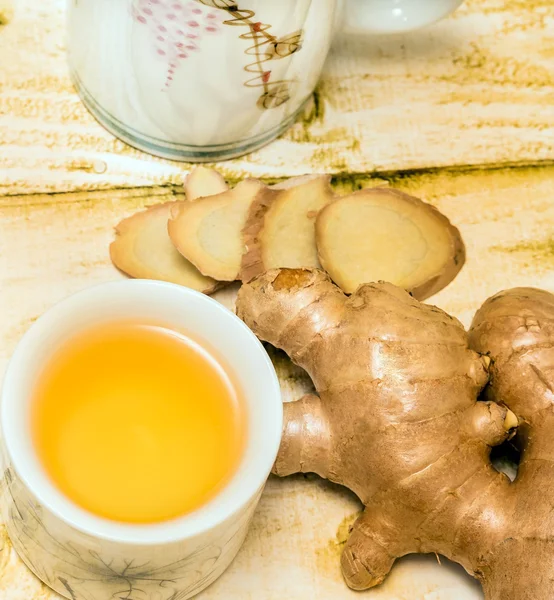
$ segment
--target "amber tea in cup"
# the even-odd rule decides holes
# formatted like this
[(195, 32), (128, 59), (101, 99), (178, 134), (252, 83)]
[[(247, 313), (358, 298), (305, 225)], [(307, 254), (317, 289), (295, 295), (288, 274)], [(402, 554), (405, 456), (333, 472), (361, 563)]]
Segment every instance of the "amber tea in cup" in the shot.
[(245, 436), (246, 418), (239, 387), (223, 361), (204, 345), (184, 334), (160, 325), (121, 321), (101, 323), (77, 333), (62, 343), (50, 357), (37, 381), (31, 401), (31, 434), (39, 460), (50, 479), (63, 494), (77, 505), (93, 514), (114, 521), (137, 524), (162, 522), (187, 514), (207, 503), (233, 475), (242, 457)]
[(63, 597), (102, 600), (129, 594), (160, 600), (187, 600), (214, 582), (229, 566), (242, 545), (279, 448), (283, 419), (280, 385), (269, 356), (256, 336), (235, 314), (210, 297), (182, 286), (151, 280), (128, 279), (105, 283), (85, 289), (53, 306), (31, 325), (16, 347), (4, 375), (0, 407), (0, 453), (3, 460), (5, 492), (0, 497), (3, 521), (17, 554), (40, 579)]

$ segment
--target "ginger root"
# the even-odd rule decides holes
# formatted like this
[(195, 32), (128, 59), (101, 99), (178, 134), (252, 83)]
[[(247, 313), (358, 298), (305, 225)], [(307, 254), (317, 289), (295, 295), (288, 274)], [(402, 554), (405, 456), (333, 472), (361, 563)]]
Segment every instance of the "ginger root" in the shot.
[[(476, 315), (469, 336), (458, 321), (437, 308), (420, 303), (404, 291), (388, 283), (365, 284), (348, 298), (321, 270), (283, 269), (270, 271), (240, 288), (236, 312), (261, 339), (282, 349), (311, 376), (318, 393), (284, 405), (285, 419), (282, 444), (273, 471), (281, 476), (297, 472), (314, 472), (354, 491), (367, 508), (353, 528), (340, 560), (347, 585), (360, 591), (382, 583), (398, 557), (411, 553), (438, 553), (459, 563), (482, 583), (486, 600), (552, 600), (554, 596), (554, 469), (552, 435), (554, 424), (554, 295), (536, 290), (510, 290), (488, 300)], [(515, 483), (492, 467), (489, 449), (511, 436), (517, 423), (524, 454)], [(488, 381), (490, 373), (486, 402), (477, 398)]]
[(545, 600), (554, 598), (554, 518), (553, 503), (554, 481), (554, 446), (552, 442), (554, 427), (554, 295), (546, 291), (533, 288), (515, 288), (500, 293), (487, 300), (475, 315), (469, 334), (470, 345), (476, 350), (491, 357), (490, 383), (485, 392), (489, 400), (506, 403), (519, 419), (518, 438), (522, 451), (517, 478), (503, 498), (495, 497), (488, 510), (489, 519), (502, 527), (501, 538), (487, 562), (491, 574), (482, 581), (486, 597), (496, 600)]

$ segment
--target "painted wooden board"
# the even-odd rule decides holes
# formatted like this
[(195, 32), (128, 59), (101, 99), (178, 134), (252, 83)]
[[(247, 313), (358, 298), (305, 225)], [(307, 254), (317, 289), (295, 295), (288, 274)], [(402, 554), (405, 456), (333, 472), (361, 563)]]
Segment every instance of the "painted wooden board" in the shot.
[[(353, 494), (312, 476), (297, 476), (282, 480), (270, 478), (245, 545), (227, 573), (199, 597), (203, 600), (283, 600), (345, 600), (359, 598), (370, 600), (482, 600), (480, 588), (461, 569), (435, 557), (410, 557), (399, 562), (384, 586), (361, 594), (348, 591), (341, 578), (338, 559), (350, 525), (361, 506)], [(388, 183), (422, 197), (438, 207), (460, 228), (468, 249), (468, 262), (453, 283), (429, 301), (460, 318), (467, 327), (476, 308), (490, 295), (503, 288), (529, 284), (554, 291), (554, 166), (442, 171), (389, 176)], [(0, 374), (21, 335), (42, 312), (67, 295), (91, 285), (123, 277), (109, 262), (108, 249), (116, 222), (148, 204), (166, 201), (180, 196), (180, 188), (154, 187), (145, 189), (6, 196), (0, 198)], [(28, 572), (16, 555), (0, 525), (0, 599), (5, 600), (53, 600), (58, 598)], [(285, 399), (294, 400), (310, 387), (309, 379), (280, 354), (274, 357)], [(237, 287), (218, 292), (218, 299), (231, 307)], [(358, 177), (354, 185), (371, 185), (374, 180)], [(349, 179), (340, 178), (339, 187), (348, 188)]]
[[(245, 174), (272, 177), (319, 171), (335, 173), (364, 173), (446, 166), (532, 162), (554, 159), (554, 15), (551, 0), (468, 0), (455, 15), (429, 29), (408, 35), (390, 37), (338, 36), (313, 103), (301, 120), (282, 139), (254, 154), (222, 165), (227, 175), (234, 179)], [(69, 81), (65, 60), (63, 0), (0, 0), (0, 194), (11, 194), (162, 185), (181, 182), (186, 165), (154, 159), (119, 142), (97, 124), (80, 103)]]

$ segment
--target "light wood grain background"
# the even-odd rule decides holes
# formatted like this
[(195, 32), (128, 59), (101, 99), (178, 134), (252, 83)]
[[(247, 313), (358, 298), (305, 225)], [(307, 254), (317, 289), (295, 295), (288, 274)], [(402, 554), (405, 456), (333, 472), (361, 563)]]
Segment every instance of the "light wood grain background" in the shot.
[[(425, 30), (404, 36), (384, 37), (338, 36), (318, 91), (317, 111), (308, 110), (305, 118), (279, 141), (249, 156), (222, 165), (229, 175), (285, 176), (312, 171), (363, 173), (447, 166), (521, 164), (554, 159), (554, 118), (552, 107), (554, 88), (554, 20), (551, 0), (468, 0), (453, 17)], [(119, 142), (97, 124), (80, 103), (69, 81), (65, 59), (64, 0), (0, 0), (3, 5), (13, 1), (15, 13), (0, 34), (0, 193), (32, 193), (180, 183), (185, 165), (154, 159)]]
[[(551, 0), (469, 0), (454, 16), (422, 32), (388, 38), (338, 37), (313, 104), (299, 122), (280, 140), (256, 153), (219, 166), (232, 181), (248, 174), (273, 179), (306, 172), (332, 172), (336, 187), (347, 189), (371, 184), (376, 177), (436, 204), (460, 228), (468, 249), (468, 262), (456, 280), (431, 301), (468, 324), (481, 301), (502, 288), (529, 284), (554, 291), (554, 13)], [(188, 165), (156, 159), (124, 145), (102, 129), (84, 110), (69, 82), (65, 63), (63, 0), (0, 0), (0, 374), (21, 335), (43, 311), (65, 296), (93, 284), (122, 277), (109, 263), (107, 250), (116, 222), (143, 206), (179, 197)], [(432, 557), (404, 559), (381, 588), (359, 595), (345, 589), (337, 561), (350, 524), (360, 505), (348, 492), (314, 478), (294, 477), (287, 480), (270, 479), (247, 542), (229, 571), (201, 596), (204, 600), (281, 600), (363, 598), (370, 600), (476, 600), (482, 597), (479, 587), (458, 569)], [(25, 570), (3, 532), (0, 536), (0, 599), (5, 600), (52, 600), (57, 597)], [(293, 399), (307, 383), (285, 360), (276, 362), (286, 399)], [(223, 291), (218, 297), (231, 306), (233, 291)]]

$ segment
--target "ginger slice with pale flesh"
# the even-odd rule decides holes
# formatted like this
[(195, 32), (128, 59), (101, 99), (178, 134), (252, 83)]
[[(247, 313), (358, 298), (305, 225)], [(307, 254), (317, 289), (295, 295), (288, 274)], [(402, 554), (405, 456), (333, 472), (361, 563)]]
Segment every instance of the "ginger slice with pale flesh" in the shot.
[(152, 279), (166, 281), (182, 285), (207, 294), (213, 292), (218, 286), (218, 282), (211, 278), (203, 276), (198, 270), (175, 249), (168, 236), (167, 225), (171, 210), (182, 202), (170, 202), (163, 204), (157, 205), (135, 214), (119, 223), (116, 228), (116, 239), (110, 246), (110, 256), (113, 263), (116, 267), (131, 277)]
[(224, 178), (218, 171), (202, 166), (198, 166), (191, 171), (186, 178), (184, 184), (184, 188), (187, 202), (194, 201), (200, 198), (226, 192), (229, 188)]
[(276, 184), (270, 185), (271, 189), (278, 190), (286, 190), (309, 182), (326, 176), (319, 174), (304, 174), (306, 175), (295, 176), (291, 177), (280, 182)]
[(454, 279), (465, 261), (465, 248), (459, 232), (436, 208), (416, 198), (396, 190), (385, 188), (374, 188), (369, 190), (363, 190), (336, 200), (321, 211), (316, 219), (316, 234), (318, 254), (321, 264), (338, 286), (347, 293), (352, 293), (363, 283), (385, 280), (405, 289), (418, 299), (424, 299), (439, 291)]
[(232, 281), (238, 278), (239, 271), (244, 248), (242, 233), (252, 203), (261, 192), (271, 193), (267, 186), (256, 180), (248, 179), (241, 182), (234, 188), (223, 193), (202, 198), (192, 203), (180, 203), (172, 212), (172, 217), (168, 223), (168, 231), (172, 242), (179, 252), (196, 266), (201, 273), (221, 281)]
[(300, 184), (291, 186), (290, 180), (281, 185), (276, 196), (260, 195), (251, 206), (250, 213), (244, 231), (244, 240), (246, 251), (242, 260), (240, 276), (243, 281), (247, 281), (269, 269), (281, 267), (320, 267), (316, 245), (314, 224), (318, 212), (334, 199), (328, 175), (294, 177)]

